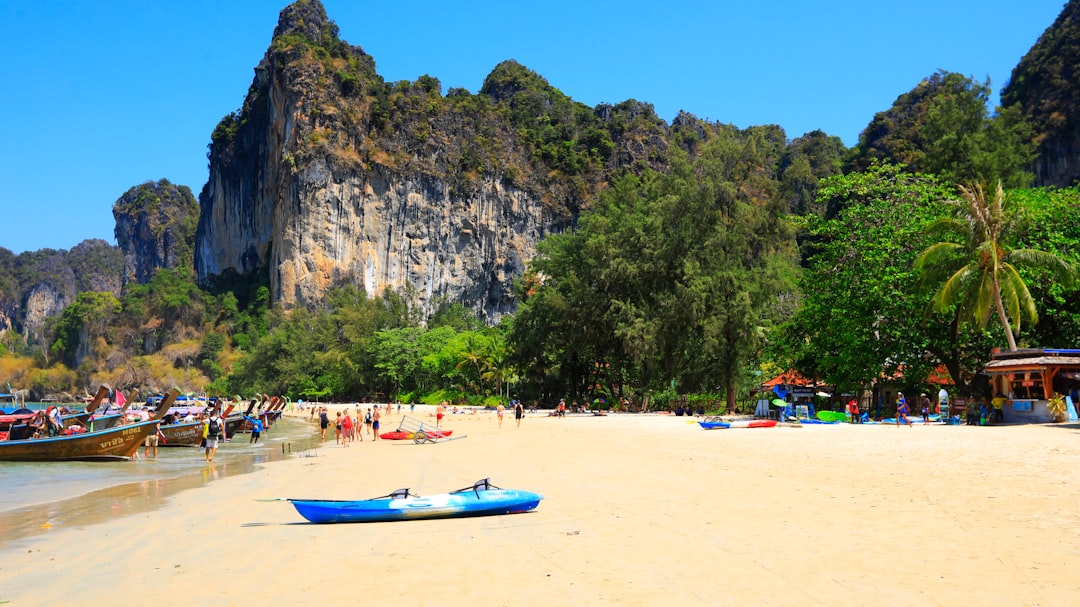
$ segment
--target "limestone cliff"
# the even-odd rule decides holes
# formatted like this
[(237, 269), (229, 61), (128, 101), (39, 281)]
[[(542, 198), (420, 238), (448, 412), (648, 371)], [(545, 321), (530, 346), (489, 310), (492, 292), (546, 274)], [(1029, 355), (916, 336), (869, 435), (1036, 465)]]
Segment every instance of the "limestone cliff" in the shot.
[[(387, 289), (410, 293), (423, 311), (439, 298), (462, 302), (490, 321), (514, 309), (512, 284), (544, 235), (570, 228), (584, 200), (602, 184), (612, 166), (654, 163), (662, 154), (666, 127), (649, 105), (632, 102), (593, 110), (572, 101), (514, 61), (499, 65), (479, 95), (453, 89), (444, 97), (437, 79), (425, 76), (414, 83), (387, 84), (376, 74), (373, 58), (341, 41), (318, 0), (300, 0), (282, 11), (271, 46), (260, 63), (241, 111), (225, 117), (212, 136), (209, 179), (200, 196), (201, 210), (195, 252), (196, 273), (202, 282), (231, 269), (239, 273), (268, 272), (273, 299), (287, 306), (316, 304), (330, 287), (351, 282), (373, 295)], [(536, 126), (536, 108), (548, 115), (547, 132)], [(621, 126), (616, 133), (601, 126), (615, 123)]]
[(119, 295), (122, 260), (119, 249), (99, 239), (90, 239), (80, 243), (69, 251), (49, 249), (29, 251), (16, 255), (0, 247), (0, 334), (8, 330), (14, 330), (23, 334), (24, 339), (35, 341), (48, 317), (58, 314), (76, 298), (78, 291), (103, 291)]
[(1077, 67), (1080, 63), (1080, 0), (1070, 0), (1056, 19), (1014, 69), (1009, 82), (1001, 92), (1002, 106), (1019, 105), (1023, 113), (1030, 117), (1036, 133), (1038, 155), (1032, 168), (1036, 178), (1036, 186), (1069, 186), (1080, 182), (1080, 82)]
[(116, 201), (112, 209), (115, 222), (114, 235), (123, 254), (124, 265), (122, 277), (123, 284), (147, 284), (159, 268), (190, 270), (193, 266), (193, 251), (199, 208), (190, 188), (173, 184), (164, 179), (156, 182), (147, 182), (131, 188)]

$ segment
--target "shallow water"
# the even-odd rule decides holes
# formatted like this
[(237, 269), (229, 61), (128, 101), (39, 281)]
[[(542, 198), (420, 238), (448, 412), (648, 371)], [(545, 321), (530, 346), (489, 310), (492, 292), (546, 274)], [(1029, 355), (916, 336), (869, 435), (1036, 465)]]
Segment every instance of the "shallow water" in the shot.
[(228, 476), (250, 472), (263, 464), (294, 456), (314, 447), (318, 428), (308, 423), (285, 418), (264, 434), (257, 445), (249, 445), (249, 434), (240, 434), (219, 448), (212, 468), (207, 466), (203, 450), (189, 447), (159, 448), (158, 459), (109, 462), (0, 462), (0, 548), (13, 541), (63, 526), (84, 525), (123, 515), (151, 510), (161, 506), (170, 495)]

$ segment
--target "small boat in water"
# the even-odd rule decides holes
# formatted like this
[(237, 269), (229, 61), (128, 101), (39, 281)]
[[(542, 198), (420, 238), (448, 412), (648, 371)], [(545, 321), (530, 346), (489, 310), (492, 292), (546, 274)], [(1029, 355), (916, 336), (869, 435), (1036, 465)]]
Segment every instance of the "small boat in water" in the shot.
[(314, 500), (286, 498), (296, 509), (303, 518), (313, 523), (342, 523), (395, 521), (438, 518), (484, 516), (526, 512), (535, 509), (542, 499), (541, 495), (526, 491), (501, 489), (491, 484), (487, 478), (470, 486), (450, 493), (421, 497), (410, 493), (408, 489), (399, 489), (386, 496), (364, 500)]
[[(0, 461), (89, 461), (129, 459), (148, 436), (157, 431), (160, 420), (159, 416), (148, 421), (125, 425), (120, 425), (109, 429), (44, 438), (31, 438), (20, 440), (0, 440)], [(174, 397), (179, 392), (173, 392), (170, 396)]]

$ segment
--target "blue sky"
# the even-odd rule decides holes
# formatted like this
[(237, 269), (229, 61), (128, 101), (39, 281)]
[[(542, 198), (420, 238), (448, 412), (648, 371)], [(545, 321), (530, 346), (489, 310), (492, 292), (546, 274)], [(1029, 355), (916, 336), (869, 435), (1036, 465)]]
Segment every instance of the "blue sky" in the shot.
[[(633, 99), (653, 103), (660, 117), (670, 122), (680, 110), (741, 127), (779, 123), (790, 139), (819, 128), (852, 146), (873, 116), (939, 68), (991, 81), (994, 102), (1014, 67), (1060, 13), (1065, 0), (912, 0), (907, 3), (827, 0), (816, 2), (767, 0), (574, 2), (556, 0), (540, 3), (323, 0), (330, 18), (339, 25), (343, 39), (373, 55), (379, 72), (387, 81), (413, 80), (424, 73), (439, 78), (444, 88), (461, 87), (475, 93), (496, 63), (511, 58), (534, 70), (570, 97), (589, 105)], [(68, 249), (89, 237), (114, 242), (111, 206), (130, 186), (163, 178), (190, 187), (197, 197), (207, 178), (206, 145), (217, 121), (240, 106), (286, 1), (247, 0), (162, 2), (140, 0), (17, 2), (1, 2), (0, 103), (4, 124), (0, 134), (0, 246), (16, 252), (46, 248)]]

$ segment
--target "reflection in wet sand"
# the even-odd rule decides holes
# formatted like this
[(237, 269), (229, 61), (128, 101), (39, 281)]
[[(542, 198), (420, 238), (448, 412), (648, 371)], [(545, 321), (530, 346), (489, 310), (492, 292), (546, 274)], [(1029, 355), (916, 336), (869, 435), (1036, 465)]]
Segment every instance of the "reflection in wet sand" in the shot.
[[(178, 476), (145, 480), (117, 485), (93, 491), (78, 497), (24, 507), (0, 512), (0, 548), (8, 548), (14, 542), (62, 527), (90, 525), (123, 516), (156, 510), (165, 504), (168, 498), (184, 490), (195, 488), (225, 477), (253, 472), (262, 464), (297, 456), (298, 447), (294, 443), (287, 443), (285, 450), (275, 444), (273, 448), (254, 451), (228, 453), (224, 450), (219, 451), (219, 458), (212, 464), (207, 463), (196, 470), (181, 472)], [(295, 437), (302, 443), (312, 439), (308, 435), (309, 428), (305, 425)]]

